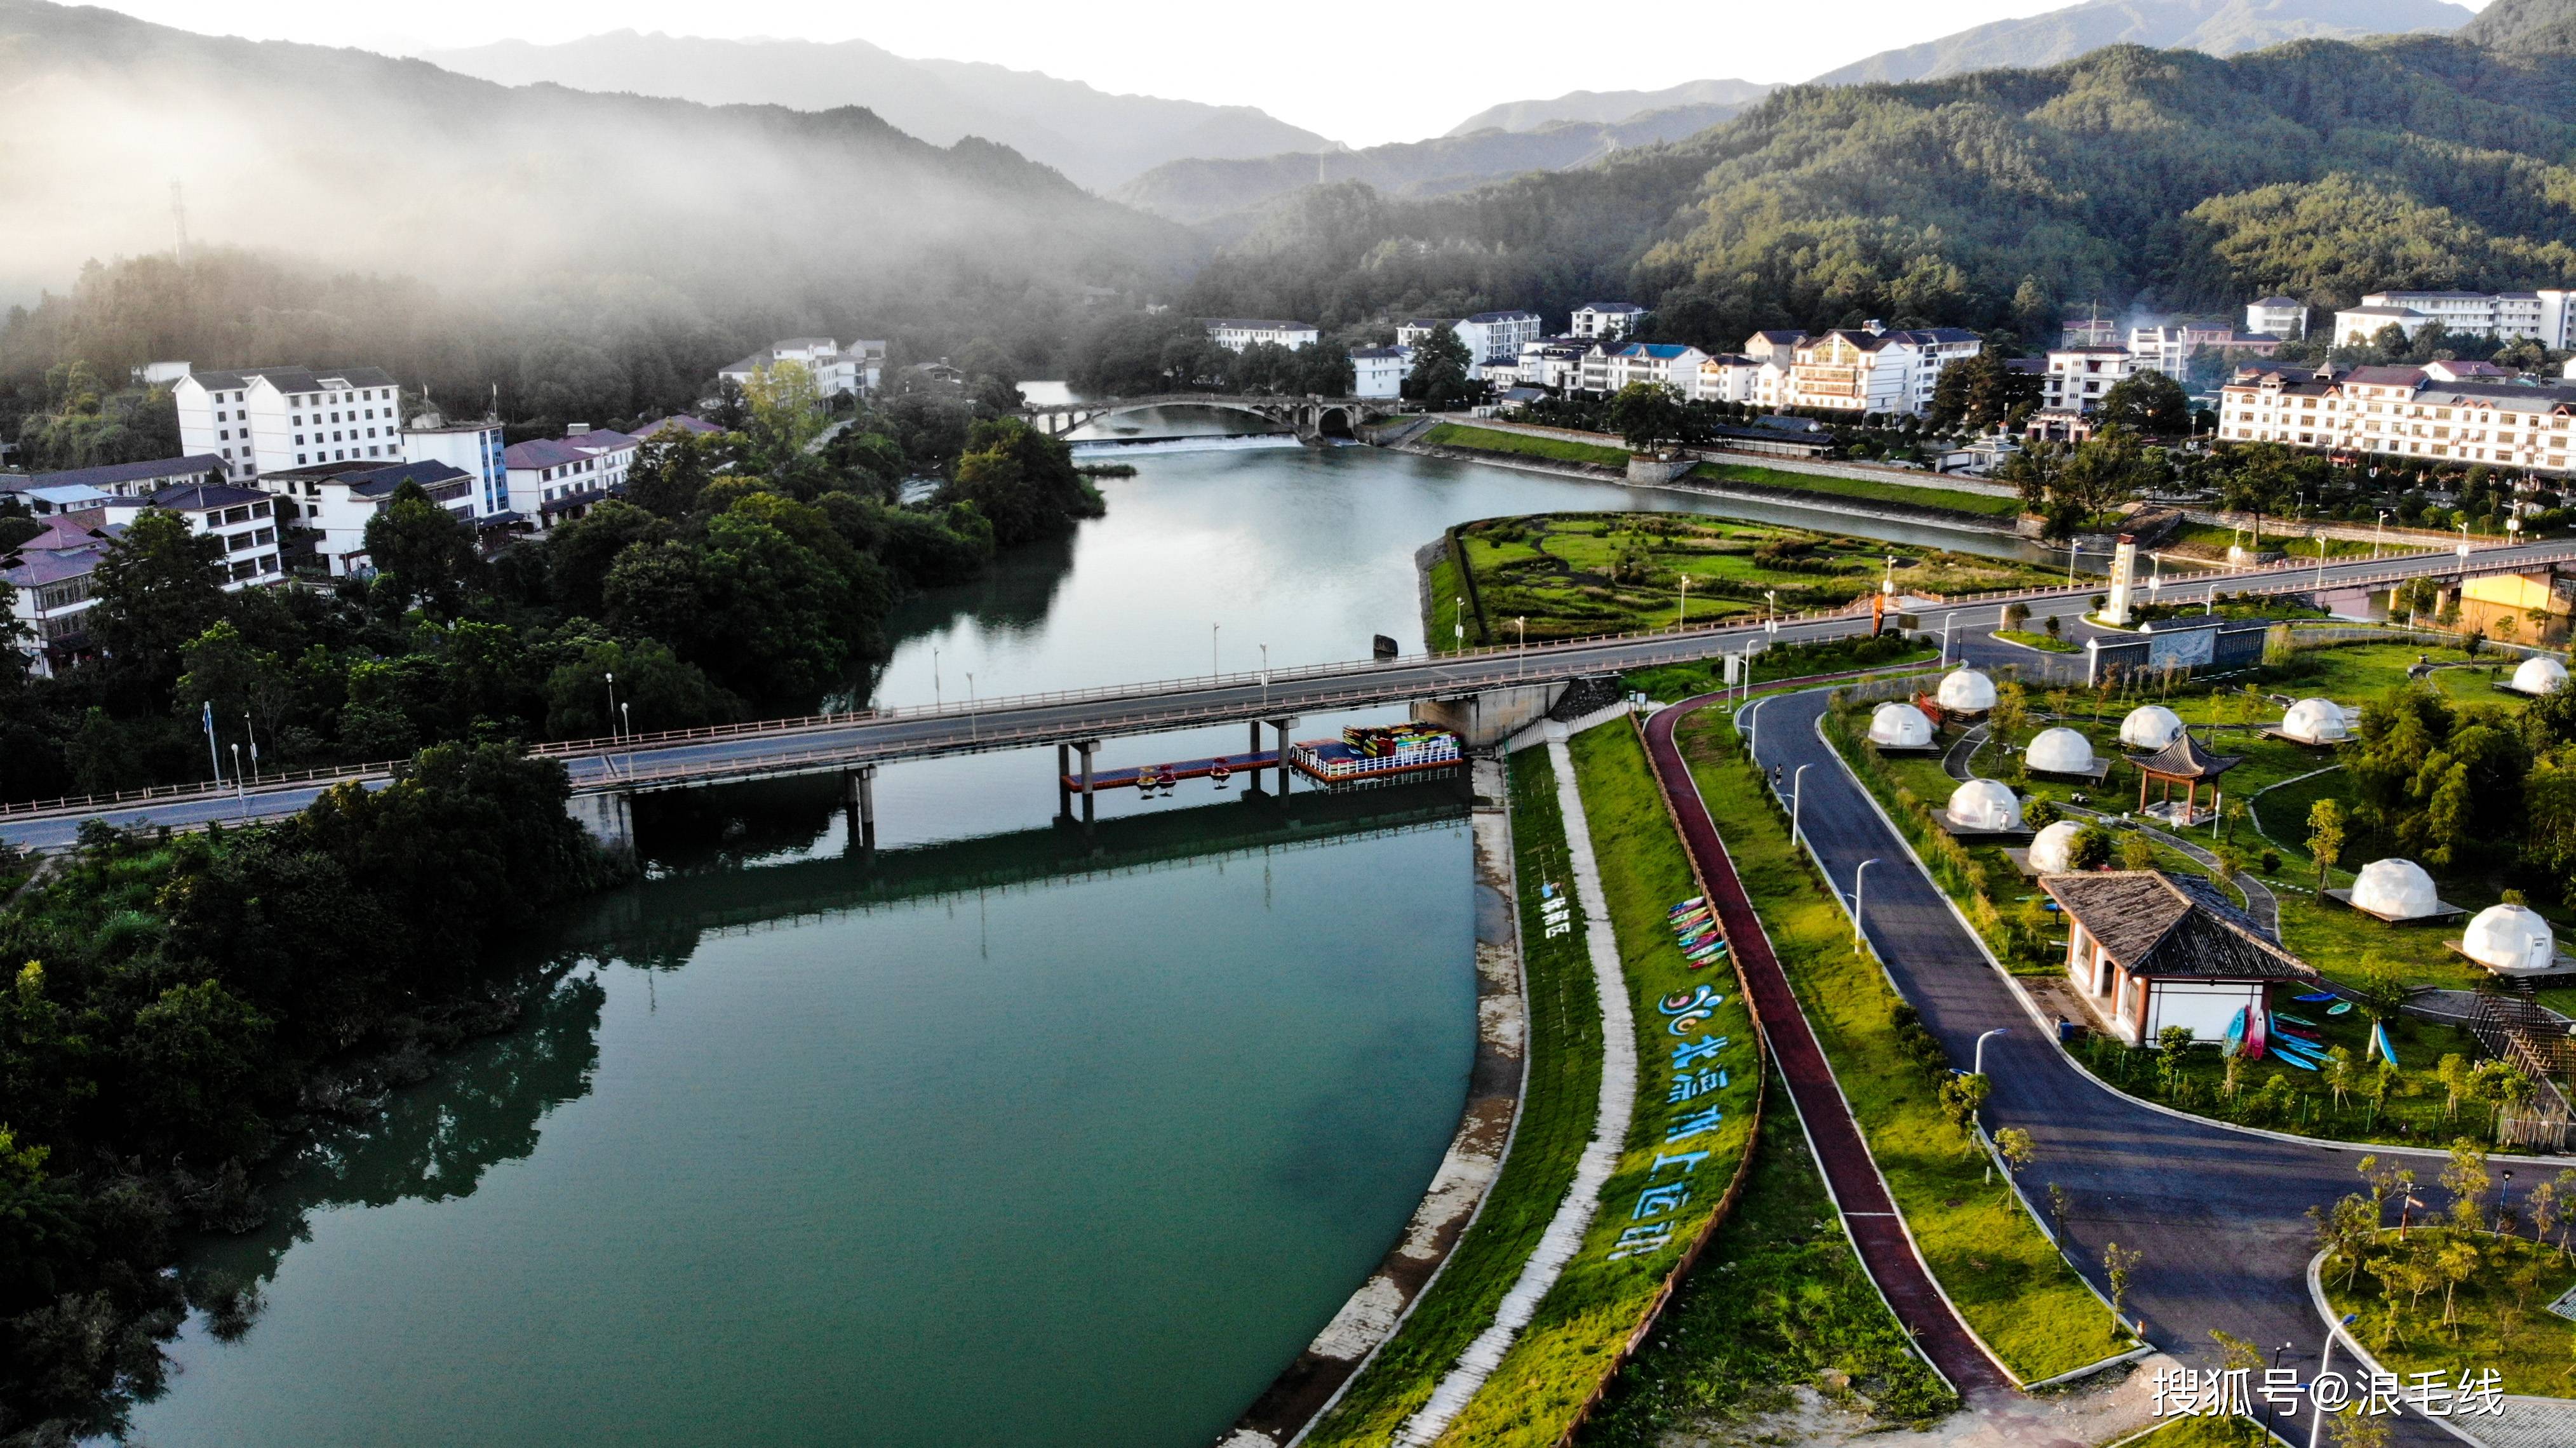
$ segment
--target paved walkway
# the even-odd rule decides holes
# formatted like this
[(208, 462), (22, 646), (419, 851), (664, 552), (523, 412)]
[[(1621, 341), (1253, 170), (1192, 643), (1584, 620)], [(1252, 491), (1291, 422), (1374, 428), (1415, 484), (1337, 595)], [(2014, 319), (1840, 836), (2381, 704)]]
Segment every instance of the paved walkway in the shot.
[(1634, 1023), (1616, 938), (1594, 854), (1569, 748), (1559, 732), (1547, 744), (1567, 841), (1569, 861), (1603, 1023), (1603, 1067), (1595, 1129), (1577, 1166), (1572, 1184), (1521, 1273), (1498, 1306), (1494, 1322), (1474, 1339), (1434, 1388), (1427, 1402), (1396, 1432), (1395, 1443), (1429, 1445), (1444, 1432), (1484, 1384), (1582, 1244), (1597, 1209), (1600, 1192), (1616, 1168), (1624, 1147), (1634, 1106), (1638, 1074)]
[(1735, 871), (1673, 737), (1675, 726), (1691, 712), (1723, 696), (1703, 695), (1656, 714), (1646, 725), (1648, 751), (1660, 784), (1681, 823), (1683, 839), (1710, 889), (1726, 935), (1747, 983), (1753, 1008), (1857, 1253), (1889, 1305), (1933, 1366), (1969, 1401), (2011, 1391), (2014, 1381), (1986, 1352), (1940, 1291), (1918, 1255), (1849, 1107)]

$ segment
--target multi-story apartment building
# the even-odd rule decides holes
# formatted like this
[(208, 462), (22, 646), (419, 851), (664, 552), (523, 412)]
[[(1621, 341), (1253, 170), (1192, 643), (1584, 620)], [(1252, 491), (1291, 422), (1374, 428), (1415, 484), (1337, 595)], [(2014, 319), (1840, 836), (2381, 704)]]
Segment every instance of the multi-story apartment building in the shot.
[(2364, 295), (2361, 305), (2336, 312), (2334, 337), (2338, 346), (2372, 341), (2380, 330), (2394, 322), (2409, 339), (2436, 322), (2449, 334), (2506, 340), (2531, 337), (2549, 348), (2564, 350), (2576, 344), (2576, 290), (2546, 289), (2541, 291), (2488, 294), (2453, 291), (2383, 291)]
[(1598, 348), (1583, 359), (1582, 389), (1592, 393), (1613, 394), (1636, 382), (1667, 386), (1686, 397), (1697, 396), (1700, 368), (1709, 355), (1694, 347), (1678, 344), (1629, 343)]
[(1348, 355), (1353, 370), (1354, 396), (1373, 399), (1393, 399), (1400, 396), (1402, 383), (1409, 374), (1414, 354), (1408, 346), (1352, 349)]
[(808, 370), (819, 393), (825, 397), (870, 395), (880, 389), (887, 345), (884, 341), (859, 340), (843, 346), (831, 338), (793, 338), (776, 342), (718, 371), (719, 380), (747, 385), (760, 370), (791, 360)]
[(354, 460), (311, 465), (262, 480), (274, 497), (280, 523), (311, 532), (316, 560), (334, 578), (370, 570), (364, 535), (367, 522), (390, 503), (392, 496), (404, 482), (417, 483), (430, 498), (467, 525), (478, 521), (479, 481), (472, 473), (438, 461), (374, 463)]
[[(145, 506), (180, 516), (194, 533), (217, 538), (225, 551), (220, 561), (227, 591), (279, 582), (282, 577), (280, 537), (275, 500), (265, 491), (223, 484), (193, 483), (164, 489), (145, 500), (133, 500), (135, 513)], [(112, 504), (107, 516), (117, 518), (119, 510)]]
[(2121, 341), (2121, 328), (2117, 319), (2101, 317), (2097, 314), (2079, 319), (2067, 319), (2062, 322), (2059, 351), (2081, 348), (2118, 346)]
[(1270, 344), (1294, 349), (1316, 344), (1321, 337), (1317, 325), (1290, 320), (1231, 318), (1202, 319), (1209, 339), (1231, 351), (1240, 352), (1255, 344)]
[(1537, 313), (1523, 310), (1501, 310), (1474, 314), (1455, 323), (1455, 331), (1466, 347), (1470, 360), (1480, 368), (1488, 364), (1510, 365), (1515, 363), (1523, 346), (1541, 336), (1541, 322)]
[(1759, 384), (1765, 364), (1743, 354), (1728, 353), (1709, 356), (1701, 363), (1695, 397), (1701, 400), (1731, 403), (1750, 403), (1758, 401)]
[(2305, 338), (2308, 322), (2308, 307), (2298, 299), (2276, 295), (2249, 302), (2245, 312), (2247, 333), (2267, 335), (2286, 340)]
[(1574, 337), (1606, 340), (1622, 338), (1632, 334), (1641, 321), (1646, 309), (1639, 305), (1623, 302), (1587, 302), (1572, 312), (1569, 330)]
[(2048, 353), (2042, 395), (2042, 411), (2079, 415), (2093, 412), (2107, 391), (2138, 369), (2137, 357), (2126, 348), (2115, 346), (2080, 346), (2055, 349)]
[(503, 423), (494, 415), (473, 421), (451, 421), (434, 409), (415, 415), (404, 429), (402, 457), (409, 462), (442, 462), (474, 476), (479, 486), (477, 521), (493, 519), (512, 510), (507, 477)]
[(1414, 318), (1399, 323), (1396, 328), (1396, 345), (1407, 347), (1418, 347), (1436, 331), (1456, 328), (1460, 319)]
[(222, 473), (222, 458), (212, 454), (196, 455), (34, 474), (21, 479), (8, 479), (0, 490), (19, 492), (66, 487), (85, 487), (113, 497), (148, 497), (167, 488), (211, 480)]
[(2231, 323), (2185, 320), (2150, 326), (2132, 327), (2128, 337), (2128, 348), (2137, 369), (2155, 371), (2179, 380), (2185, 376), (2190, 358), (2204, 348), (2225, 348), (2238, 342)]
[(12, 613), (21, 628), (20, 645), (32, 674), (48, 678), (89, 652), (86, 630), (96, 600), (94, 574), (113, 541), (102, 521), (94, 516), (60, 518), (17, 547), (0, 576), (14, 591)]
[(2230, 442), (2265, 442), (2358, 455), (2494, 464), (2564, 472), (2576, 454), (2576, 387), (2490, 380), (2447, 381), (2420, 367), (2303, 368), (2265, 365), (2242, 368), (2222, 391), (2218, 436)]
[(505, 450), (511, 511), (545, 531), (562, 519), (583, 516), (594, 503), (623, 492), (641, 440), (620, 432), (575, 423), (561, 439), (539, 439), (514, 445)]
[(218, 457), (226, 482), (254, 483), (266, 474), (323, 463), (401, 458), (398, 388), (389, 374), (371, 366), (334, 370), (297, 367), (268, 367), (190, 373), (173, 384), (184, 452)]
[[(1979, 354), (1983, 344), (1979, 335), (1962, 329), (1942, 328), (1889, 331), (1874, 323), (1863, 329), (1838, 329), (1803, 339), (1793, 347), (1785, 406), (1885, 414), (1919, 414), (1930, 409), (1942, 370), (1952, 362)], [(1757, 334), (1745, 349), (1750, 355), (1765, 334)]]
[(1599, 350), (1600, 344), (1588, 338), (1558, 337), (1537, 339), (1523, 345), (1514, 368), (1516, 382), (1520, 385), (1563, 392), (1582, 390), (1585, 358)]

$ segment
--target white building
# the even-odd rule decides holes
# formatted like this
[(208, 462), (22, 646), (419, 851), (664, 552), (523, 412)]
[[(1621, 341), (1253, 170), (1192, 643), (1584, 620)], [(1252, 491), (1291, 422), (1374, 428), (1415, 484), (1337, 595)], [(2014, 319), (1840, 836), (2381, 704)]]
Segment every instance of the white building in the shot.
[(1585, 360), (1599, 350), (1601, 344), (1587, 338), (1560, 337), (1538, 339), (1524, 344), (1514, 368), (1515, 379), (1518, 385), (1550, 389), (1561, 393), (1582, 389)]
[(2051, 350), (2047, 355), (2047, 369), (2044, 375), (2042, 406), (2046, 411), (2080, 414), (2092, 412), (2109, 389), (2138, 370), (2135, 356), (2125, 348), (2105, 346), (2081, 346)]
[(1727, 353), (1706, 357), (1701, 364), (1696, 388), (1691, 395), (1700, 400), (1731, 403), (1756, 403), (1764, 364), (1742, 354)]
[(2501, 339), (2533, 338), (2552, 349), (2564, 350), (2576, 343), (2576, 290), (2546, 289), (2538, 291), (2489, 294), (2453, 291), (2383, 291), (2365, 295), (2360, 306), (2337, 312), (2335, 338), (2338, 346), (2371, 340), (2381, 328), (2395, 321), (2410, 339), (2426, 326), (2437, 322), (2449, 334)]
[(1396, 342), (1399, 346), (1418, 347), (1434, 332), (1445, 329), (1454, 330), (1458, 325), (1458, 319), (1416, 318), (1399, 323), (1396, 328)]
[(2302, 301), (2285, 296), (2275, 295), (2250, 302), (2245, 310), (2245, 331), (2252, 334), (2266, 334), (2287, 340), (2305, 338), (2308, 320), (2308, 308)]
[(112, 497), (143, 498), (171, 487), (212, 480), (222, 473), (222, 460), (214, 454), (197, 455), (35, 474), (20, 478), (0, 478), (0, 493), (32, 493), (38, 490), (68, 487), (88, 488)]
[(1890, 331), (1873, 324), (1865, 329), (1837, 329), (1801, 339), (1792, 349), (1784, 406), (1883, 414), (1921, 414), (1931, 407), (1941, 371), (1951, 363), (1980, 353), (1983, 343), (1977, 334), (1962, 329), (1944, 328)]
[(2150, 326), (2132, 327), (2127, 345), (2137, 370), (2155, 371), (2178, 380), (2186, 376), (2189, 359), (2203, 348), (2224, 348), (2238, 341), (2232, 325), (2182, 321)]
[[(119, 520), (126, 521), (146, 507), (180, 516), (194, 533), (217, 538), (224, 547), (223, 567), (227, 592), (279, 582), (283, 578), (279, 529), (273, 497), (260, 490), (221, 484), (196, 483), (163, 489), (146, 500), (122, 500), (132, 511)], [(109, 517), (116, 518), (122, 509), (111, 507)]]
[(1393, 400), (1401, 395), (1401, 386), (1410, 371), (1414, 354), (1411, 348), (1398, 346), (1355, 349), (1348, 354), (1353, 370), (1354, 397)]
[(1631, 384), (1642, 383), (1666, 386), (1686, 398), (1696, 395), (1701, 367), (1708, 355), (1695, 347), (1678, 344), (1629, 343), (1597, 349), (1583, 360), (1583, 391), (1613, 395)]
[(1541, 325), (1538, 313), (1521, 310), (1506, 310), (1479, 313), (1458, 321), (1454, 329), (1467, 350), (1470, 360), (1480, 368), (1488, 364), (1510, 365), (1514, 363), (1524, 345), (1541, 337)]
[(1229, 318), (1202, 319), (1209, 339), (1230, 350), (1240, 353), (1255, 344), (1270, 344), (1294, 349), (1316, 344), (1321, 337), (1317, 325), (1289, 320)]
[(1569, 331), (1575, 337), (1602, 339), (1624, 338), (1634, 332), (1645, 314), (1644, 307), (1624, 302), (1587, 302), (1573, 311)]
[(94, 516), (58, 520), (16, 548), (0, 577), (14, 589), (13, 615), (22, 628), (21, 645), (34, 675), (47, 678), (88, 652), (87, 628), (89, 613), (95, 602), (94, 573), (120, 527), (110, 528)]
[(2379, 333), (2391, 324), (2396, 325), (2410, 341), (2432, 323), (2434, 317), (2409, 307), (2367, 304), (2336, 311), (2334, 321), (2334, 341), (2337, 346), (2361, 345), (2375, 341)]
[(504, 459), (504, 429), (497, 417), (452, 422), (433, 409), (414, 416), (404, 430), (402, 456), (407, 462), (442, 462), (475, 477), (479, 487), (477, 519), (484, 522), (512, 510)]
[(2560, 472), (2568, 470), (2576, 428), (2576, 387), (2492, 380), (2444, 381), (2426, 367), (2378, 366), (2339, 370), (2264, 366), (2241, 368), (2221, 393), (2218, 436), (2227, 441), (2266, 442), (2345, 453), (2486, 463)]
[(265, 474), (331, 462), (400, 459), (399, 390), (390, 375), (373, 367), (321, 370), (296, 366), (193, 372), (173, 385), (184, 452), (218, 457), (227, 481), (252, 484)]
[(546, 530), (565, 519), (583, 516), (595, 502), (622, 493), (641, 440), (619, 432), (574, 424), (564, 438), (535, 440), (514, 445), (505, 450), (510, 511)]
[(843, 346), (830, 338), (794, 338), (776, 342), (718, 371), (719, 380), (746, 386), (761, 370), (791, 360), (807, 369), (822, 397), (870, 395), (880, 389), (887, 345), (882, 341), (859, 340)]
[(316, 556), (331, 576), (341, 577), (371, 569), (364, 542), (365, 524), (383, 509), (404, 481), (417, 483), (429, 497), (466, 525), (476, 521), (479, 484), (475, 476), (444, 462), (394, 462), (389, 463), (337, 462), (290, 470), (262, 480), (275, 498), (279, 522), (314, 533)]

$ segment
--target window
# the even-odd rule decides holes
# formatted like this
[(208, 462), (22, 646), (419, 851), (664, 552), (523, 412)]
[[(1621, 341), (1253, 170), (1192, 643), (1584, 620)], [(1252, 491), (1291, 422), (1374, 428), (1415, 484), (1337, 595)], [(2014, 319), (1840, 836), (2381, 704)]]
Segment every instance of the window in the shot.
[[(299, 466), (307, 464), (307, 455), (299, 452), (296, 456), (296, 462)], [(300, 446), (303, 440), (299, 435), (296, 443)]]

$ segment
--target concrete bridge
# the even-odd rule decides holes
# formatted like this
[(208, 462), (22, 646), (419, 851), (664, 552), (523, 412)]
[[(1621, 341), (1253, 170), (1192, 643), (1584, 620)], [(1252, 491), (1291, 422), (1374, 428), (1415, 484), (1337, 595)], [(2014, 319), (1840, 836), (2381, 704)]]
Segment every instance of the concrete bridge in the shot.
[[(857, 833), (873, 836), (873, 774), (882, 765), (912, 759), (1055, 744), (1059, 779), (1076, 749), (1087, 761), (1104, 739), (1231, 723), (1250, 725), (1251, 753), (1261, 749), (1263, 725), (1283, 744), (1299, 717), (1405, 704), (1417, 717), (1459, 730), (1473, 748), (1489, 746), (1546, 713), (1571, 680), (1740, 653), (1767, 631), (1761, 622), (1736, 623), (1467, 652), (1186, 678), (1051, 693), (546, 744), (530, 752), (562, 761), (572, 781), (574, 813), (603, 840), (630, 839), (632, 797), (656, 791), (818, 773), (844, 774)], [(65, 849), (88, 819), (121, 828), (186, 827), (290, 815), (339, 781), (381, 785), (393, 767), (379, 764), (272, 780), (253, 788), (185, 786), (0, 808), (0, 837), (21, 848)], [(2277, 595), (2382, 588), (2416, 577), (2463, 578), (2576, 566), (2576, 543), (2559, 542), (2345, 561), (2293, 561), (2222, 575), (2204, 575), (2164, 594), (2167, 602), (2187, 602), (2210, 588), (2223, 595)], [(1907, 606), (1918, 630), (1991, 629), (2008, 603), (2027, 603), (2037, 615), (2079, 615), (2103, 585), (2096, 578), (2054, 588), (1999, 593)], [(1787, 643), (1865, 632), (1871, 624), (1866, 602), (1854, 609), (1782, 619), (1772, 637)]]
[(1243, 414), (1292, 429), (1302, 439), (1310, 441), (1329, 436), (1351, 436), (1366, 417), (1389, 411), (1383, 400), (1204, 393), (1169, 393), (1139, 397), (1032, 406), (1018, 414), (1051, 436), (1059, 436), (1104, 418), (1147, 409), (1183, 406), (1214, 408)]

